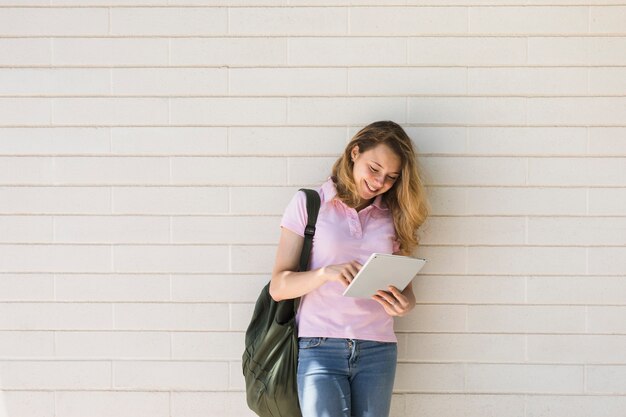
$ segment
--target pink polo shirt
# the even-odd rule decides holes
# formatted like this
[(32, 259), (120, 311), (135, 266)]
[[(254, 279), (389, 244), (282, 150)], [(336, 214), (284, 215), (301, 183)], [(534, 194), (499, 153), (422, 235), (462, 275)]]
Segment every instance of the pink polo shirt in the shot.
[[(317, 269), (329, 265), (346, 263), (356, 259), (362, 265), (372, 253), (395, 253), (398, 249), (395, 231), (390, 212), (379, 195), (371, 205), (358, 212), (336, 198), (336, 187), (330, 178), (318, 191), (321, 198), (321, 205), (317, 222), (310, 262), (310, 269)], [(324, 337), (358, 339), (386, 342), (397, 342), (393, 327), (393, 320), (376, 301), (369, 299), (361, 299), (342, 296), (344, 286), (337, 282), (329, 282), (303, 296), (297, 318), (299, 337)], [(282, 218), (280, 225), (303, 237), (307, 221), (306, 200), (305, 193), (297, 192), (288, 205)]]

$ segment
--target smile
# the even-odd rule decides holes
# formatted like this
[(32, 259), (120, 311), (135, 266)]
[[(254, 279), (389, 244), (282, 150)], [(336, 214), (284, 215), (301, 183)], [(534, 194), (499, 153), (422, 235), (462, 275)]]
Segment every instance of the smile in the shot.
[(369, 191), (374, 192), (376, 192), (380, 189), (376, 189), (372, 188), (366, 180), (364, 180), (364, 181), (366, 185), (369, 190)]

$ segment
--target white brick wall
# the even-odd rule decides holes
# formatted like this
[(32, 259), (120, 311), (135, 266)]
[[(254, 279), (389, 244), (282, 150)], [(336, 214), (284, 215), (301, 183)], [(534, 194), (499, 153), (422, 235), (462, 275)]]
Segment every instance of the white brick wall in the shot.
[(430, 261), (415, 283), (418, 304), (413, 314), (397, 321), (400, 359), (392, 406), (392, 417), (621, 417), (626, 404), (626, 2), (617, 0), (0, 0), (0, 417), (141, 417), (252, 416), (245, 404), (240, 366), (244, 332), (255, 300), (272, 267), (282, 210), (298, 187), (319, 185), (352, 134), (369, 122), (389, 118), (404, 125), (418, 146), (433, 209), (417, 253)]

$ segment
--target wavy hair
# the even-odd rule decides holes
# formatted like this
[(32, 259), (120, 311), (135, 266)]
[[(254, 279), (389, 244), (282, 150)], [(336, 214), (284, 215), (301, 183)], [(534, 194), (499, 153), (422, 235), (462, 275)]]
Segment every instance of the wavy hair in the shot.
[(359, 131), (351, 140), (346, 147), (342, 155), (334, 164), (332, 170), (332, 178), (336, 185), (338, 198), (351, 207), (357, 207), (360, 199), (353, 176), (353, 162), (351, 156), (352, 149), (357, 145), (360, 154), (381, 144), (388, 146), (401, 160), (401, 166), (400, 175), (391, 188), (382, 195), (383, 200), (391, 212), (398, 241), (400, 245), (400, 254), (405, 255), (411, 254), (418, 244), (417, 229), (424, 223), (429, 212), (428, 202), (416, 158), (416, 154), (411, 140), (401, 126), (391, 121), (379, 121), (368, 125)]

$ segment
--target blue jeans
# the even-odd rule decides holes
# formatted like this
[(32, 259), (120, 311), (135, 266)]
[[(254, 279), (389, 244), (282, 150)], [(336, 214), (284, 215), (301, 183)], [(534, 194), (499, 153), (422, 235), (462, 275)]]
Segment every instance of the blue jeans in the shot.
[(303, 417), (387, 417), (389, 413), (397, 360), (397, 344), (362, 340), (326, 338), (299, 338), (298, 373), (297, 377), (299, 399)]

